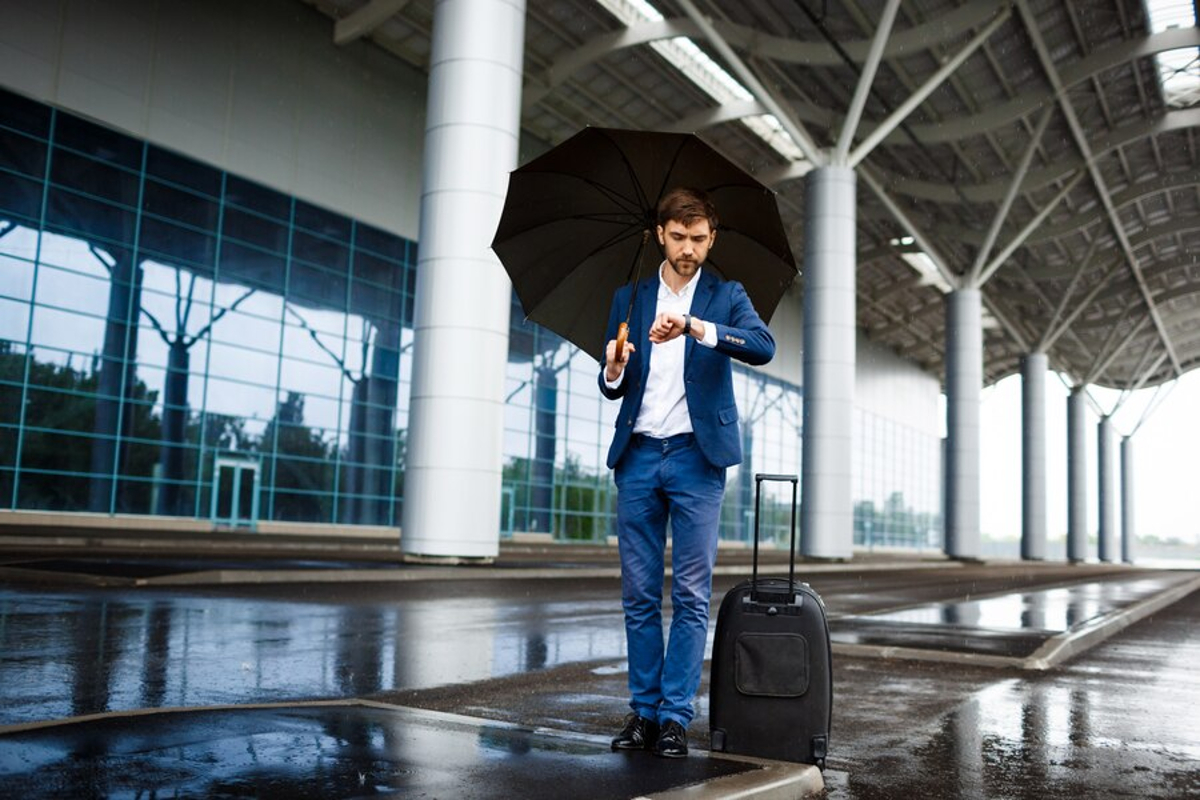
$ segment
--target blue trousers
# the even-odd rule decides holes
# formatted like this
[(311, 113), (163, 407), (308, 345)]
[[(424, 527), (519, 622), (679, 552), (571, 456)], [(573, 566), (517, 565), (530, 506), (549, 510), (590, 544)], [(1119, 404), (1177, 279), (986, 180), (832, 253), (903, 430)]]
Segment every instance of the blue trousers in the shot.
[[(708, 628), (712, 575), (717, 549), (719, 518), (725, 483), (725, 469), (712, 466), (701, 453), (691, 433), (664, 439), (636, 437), (613, 473), (618, 490), (617, 520), (622, 576), (622, 592), (629, 666), (630, 707), (642, 717), (664, 723), (671, 718), (686, 727), (694, 715), (693, 701), (700, 682)], [(666, 529), (669, 518), (672, 535), (671, 625), (665, 647), (662, 614)]]

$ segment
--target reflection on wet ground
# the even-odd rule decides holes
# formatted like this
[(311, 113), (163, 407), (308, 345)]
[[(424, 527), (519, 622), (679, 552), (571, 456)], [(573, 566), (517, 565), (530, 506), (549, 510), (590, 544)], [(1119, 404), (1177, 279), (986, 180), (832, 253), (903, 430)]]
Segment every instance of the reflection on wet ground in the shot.
[(831, 624), (831, 637), (837, 643), (885, 645), (990, 654), (1022, 658), (1035, 652), (1049, 637), (1069, 632), (1169, 589), (1190, 578), (1186, 573), (1115, 581), (1095, 581), (974, 599), (933, 603), (892, 611), (839, 618)]
[(756, 769), (745, 762), (702, 758), (667, 760), (645, 753), (612, 753), (604, 739), (545, 734), (502, 724), (480, 723), (418, 710), (358, 705), (174, 712), (136, 717), (117, 717), (0, 736), (0, 771), (8, 797), (80, 797), (93, 796), (315, 798), (370, 796), (509, 798), (562, 798), (565, 786), (586, 787), (586, 796), (600, 800), (635, 797)]
[(385, 691), (452, 685), (549, 668), (564, 663), (624, 655), (624, 630), (615, 603), (507, 601), (484, 597), (412, 598), (393, 604), (330, 604), (276, 601), (231, 597), (92, 591), (29, 593), (0, 589), (0, 725), (116, 710), (321, 697), (357, 697)]
[[(245, 559), (205, 559), (108, 557), (110, 558), (75, 559), (65, 558), (10, 561), (3, 565), (8, 569), (31, 570), (40, 572), (111, 578), (139, 579), (220, 570), (245, 570), (253, 567), (253, 562)], [(273, 570), (304, 570), (317, 571), (363, 569), (379, 569), (404, 570), (413, 568), (400, 564), (384, 564), (368, 561), (326, 561), (298, 559), (272, 559), (266, 564)]]
[[(433, 582), (392, 602), (309, 602), (222, 595), (91, 589), (29, 592), (0, 588), (0, 725), (136, 708), (347, 697), (457, 685), (602, 659), (623, 663), (625, 640), (618, 599), (607, 590), (571, 598), (572, 587), (557, 585), (553, 594), (538, 595), (479, 592), (465, 596), (441, 596)], [(880, 614), (835, 617), (830, 624), (834, 641), (1025, 657), (1049, 637), (1134, 602), (1181, 580), (1187, 573), (1155, 573), (1150, 577), (1095, 581), (975, 599), (935, 603)], [(301, 598), (305, 592), (280, 587), (278, 594)]]
[[(563, 796), (567, 778), (588, 790), (572, 796), (621, 797), (654, 792), (643, 769), (675, 769), (639, 753), (631, 761), (607, 752), (606, 738), (551, 735), (535, 726), (610, 734), (624, 709), (623, 632), (617, 581), (521, 580), (390, 585), (355, 582), (178, 589), (0, 587), (0, 726), (116, 710), (286, 702), (287, 708), (214, 709), (118, 717), (0, 734), (0, 796), (256, 795), (266, 797), (347, 796), (388, 793), (461, 797), (464, 785), (478, 796)], [(1197, 575), (1110, 567), (968, 565), (928, 571), (857, 572), (848, 564), (842, 572), (812, 577), (830, 607), (834, 636), (879, 634), (898, 646), (939, 635), (970, 656), (957, 666), (835, 656), (835, 718), (831, 749), (832, 799), (1097, 796), (1200, 797), (1200, 748), (1191, 710), (1199, 706), (1200, 591), (1046, 674), (974, 666), (987, 640), (1042, 641), (1193, 579)], [(398, 709), (344, 702), (347, 697), (387, 696), (388, 701), (462, 713), (487, 713), (528, 726), (520, 729), (484, 722), (430, 726)], [(691, 733), (698, 746), (706, 732), (707, 694), (702, 689)], [(336, 706), (299, 706), (295, 700), (336, 698)], [(688, 759), (686, 769), (710, 769), (706, 759)], [(517, 789), (496, 777), (515, 774)]]
[(1198, 592), (1130, 628), (1108, 642), (1052, 672), (1014, 677), (1009, 673), (868, 659), (844, 677), (838, 689), (862, 699), (843, 704), (842, 729), (841, 754), (850, 777), (830, 790), (831, 800), (918, 797), (930, 800), (986, 797), (1075, 799), (1096, 797), (1161, 798), (1165, 800), (1200, 797), (1200, 732), (1195, 723), (1195, 709), (1200, 706), (1200, 681), (1195, 665), (1200, 656), (1200, 631), (1195, 624), (1200, 607)]

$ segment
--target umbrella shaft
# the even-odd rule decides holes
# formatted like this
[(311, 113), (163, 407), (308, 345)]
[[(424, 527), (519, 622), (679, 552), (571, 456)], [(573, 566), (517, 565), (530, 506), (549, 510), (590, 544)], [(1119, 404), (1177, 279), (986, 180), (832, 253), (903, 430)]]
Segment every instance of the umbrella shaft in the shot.
[(642, 239), (635, 254), (634, 260), (630, 270), (631, 274), (632, 287), (630, 303), (627, 311), (625, 328), (627, 329), (627, 324), (631, 318), (632, 312), (636, 299), (640, 274), (641, 257), (651, 234), (648, 228), (643, 230)]

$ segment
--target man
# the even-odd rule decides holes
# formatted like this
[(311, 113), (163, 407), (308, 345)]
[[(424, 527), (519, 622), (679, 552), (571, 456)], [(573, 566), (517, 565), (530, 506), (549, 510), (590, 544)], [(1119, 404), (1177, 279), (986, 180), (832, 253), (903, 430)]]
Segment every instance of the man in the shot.
[[(716, 240), (718, 216), (704, 191), (673, 189), (658, 202), (656, 232), (666, 258), (656, 275), (640, 281), (630, 320), (631, 333), (620, 357), (616, 353), (616, 331), (630, 306), (632, 283), (616, 291), (609, 320), (605, 363), (599, 378), (601, 392), (610, 399), (622, 399), (608, 461), (618, 489), (618, 530), (632, 710), (612, 745), (614, 750), (649, 749), (666, 758), (687, 756), (686, 728), (694, 714), (692, 703), (700, 682), (708, 625), (712, 570), (715, 561), (726, 468), (741, 462), (741, 445), (732, 382), (731, 357), (758, 366), (774, 357), (775, 341), (739, 283), (724, 281), (701, 268)], [(672, 618), (668, 643), (664, 649), (661, 606), (664, 574), (665, 531), (669, 519), (672, 533)]]

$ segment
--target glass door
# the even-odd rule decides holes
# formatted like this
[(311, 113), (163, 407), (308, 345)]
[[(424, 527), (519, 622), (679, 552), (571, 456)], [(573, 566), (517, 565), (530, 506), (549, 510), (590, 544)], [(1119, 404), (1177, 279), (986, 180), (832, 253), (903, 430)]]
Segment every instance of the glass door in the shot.
[(215, 524), (233, 527), (244, 527), (255, 530), (259, 509), (259, 461), (218, 455), (215, 461), (213, 477), (212, 508), (212, 519)]

